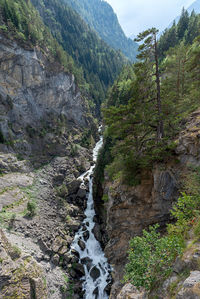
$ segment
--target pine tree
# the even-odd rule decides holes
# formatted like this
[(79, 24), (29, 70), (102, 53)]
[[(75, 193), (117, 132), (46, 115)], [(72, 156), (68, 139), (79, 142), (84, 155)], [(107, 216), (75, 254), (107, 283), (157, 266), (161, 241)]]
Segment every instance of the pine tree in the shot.
[(138, 36), (135, 40), (138, 42), (144, 41), (144, 42), (139, 48), (140, 54), (138, 54), (137, 58), (141, 60), (143, 64), (146, 64), (151, 65), (152, 72), (152, 76), (154, 76), (155, 74), (156, 80), (155, 78), (156, 86), (156, 99), (157, 103), (156, 107), (157, 111), (157, 141), (158, 141), (164, 137), (164, 128), (162, 116), (162, 106), (160, 90), (160, 79), (159, 64), (157, 37), (158, 30), (156, 28), (152, 28), (141, 33)]
[(188, 11), (183, 8), (182, 11), (180, 19), (177, 26), (177, 34), (180, 41), (184, 36), (186, 30), (187, 30), (189, 22), (189, 16)]

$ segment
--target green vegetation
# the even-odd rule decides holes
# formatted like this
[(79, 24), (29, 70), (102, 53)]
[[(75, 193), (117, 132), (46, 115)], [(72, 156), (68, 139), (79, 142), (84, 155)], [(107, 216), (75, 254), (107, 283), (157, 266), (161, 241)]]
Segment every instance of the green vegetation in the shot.
[(108, 202), (109, 200), (109, 198), (107, 194), (104, 194), (102, 198), (102, 199), (104, 202)]
[(78, 1), (70, 0), (61, 0), (69, 5), (78, 12), (85, 21), (87, 23), (95, 30), (106, 43), (112, 47), (117, 50), (121, 50), (123, 54), (129, 58), (133, 62), (136, 58), (137, 48), (137, 44), (133, 41), (125, 36), (125, 35), (112, 8), (106, 1), (96, 0), (91, 1), (87, 0), (76, 0)]
[(69, 192), (68, 191), (66, 184), (63, 183), (61, 186), (57, 187), (56, 188), (56, 192), (59, 197), (64, 198), (68, 195)]
[(66, 216), (66, 220), (69, 224), (72, 220), (72, 219), (70, 215), (68, 215)]
[[(150, 291), (152, 289), (169, 276), (172, 272), (172, 267), (176, 257), (181, 255), (183, 253), (188, 235), (189, 232), (193, 232), (199, 242), (200, 222), (200, 195), (199, 191), (200, 187), (200, 169), (198, 168), (190, 168), (187, 176), (185, 179), (185, 190), (187, 190), (187, 194), (183, 193), (182, 195), (174, 205), (171, 213), (172, 217), (176, 220), (175, 224), (168, 224), (167, 229), (167, 234), (161, 237), (157, 231), (158, 225), (149, 228), (149, 231), (143, 230), (143, 236), (133, 238), (130, 242), (129, 261), (125, 268), (125, 273), (124, 280), (133, 283), (138, 288), (143, 287)], [(172, 292), (176, 285), (176, 284), (172, 286)]]
[(89, 147), (94, 144), (94, 140), (92, 136), (92, 133), (90, 129), (85, 129), (82, 135), (81, 141), (80, 144), (82, 147), (90, 148)]
[(74, 157), (78, 154), (78, 145), (74, 144), (70, 144), (70, 154), (73, 158)]
[(174, 48), (175, 46), (179, 45), (181, 41), (186, 45), (188, 44), (192, 44), (195, 38), (199, 36), (200, 30), (200, 15), (195, 14), (194, 10), (190, 16), (188, 12), (188, 11), (183, 8), (181, 16), (177, 24), (174, 22), (172, 27), (168, 29), (167, 28), (161, 36), (159, 42), (159, 50), (161, 59), (165, 58), (166, 53), (170, 48)]
[(36, 215), (37, 209), (37, 204), (35, 200), (29, 200), (27, 204), (27, 216), (32, 217)]
[(19, 248), (15, 245), (11, 247), (11, 249), (10, 253), (11, 257), (13, 260), (18, 259), (21, 255), (21, 249)]
[(78, 73), (73, 71), (76, 77), (82, 75), (84, 76), (86, 83), (82, 81), (80, 84), (89, 95), (92, 96), (93, 102), (96, 106), (96, 112), (99, 113), (101, 103), (105, 96), (108, 86), (113, 85), (114, 80), (121, 70), (122, 66), (127, 62), (124, 56), (118, 51), (113, 50), (102, 41), (98, 36), (82, 19), (76, 12), (64, 3), (64, 1), (54, 0), (32, 0), (32, 2), (41, 14), (44, 22), (50, 29), (53, 35), (62, 46), (73, 58), (75, 62), (79, 67)]
[(172, 235), (168, 235), (161, 238), (159, 233), (155, 230), (160, 226), (156, 225), (149, 228), (149, 232), (143, 229), (143, 236), (140, 237), (138, 236), (134, 238), (130, 241), (129, 262), (126, 266), (124, 280), (133, 284), (138, 288), (143, 287), (147, 290), (151, 290), (155, 285), (159, 281), (161, 281), (169, 275), (172, 271), (172, 263), (175, 259), (177, 255), (182, 253), (183, 247), (183, 241), (180, 236)]
[(84, 81), (80, 71), (75, 65), (73, 60), (71, 56), (67, 54), (59, 44), (52, 36), (48, 28), (44, 26), (44, 25), (37, 11), (33, 6), (30, 0), (0, 0), (0, 32), (7, 35), (11, 39), (16, 39), (20, 43), (27, 46), (31, 47), (35, 46), (39, 47), (52, 63), (58, 62), (64, 67), (66, 71), (70, 72), (76, 75), (79, 82), (81, 83)]
[(160, 59), (156, 38), (156, 30), (153, 28), (139, 35), (138, 40), (144, 40), (139, 49), (140, 52), (138, 56), (139, 61), (132, 66), (126, 66), (120, 76), (109, 91), (107, 100), (103, 109), (104, 119), (107, 126), (106, 136), (110, 141), (109, 149), (102, 151), (103, 156), (110, 156), (106, 162), (100, 157), (101, 161), (98, 166), (101, 174), (106, 169), (111, 180), (117, 178), (123, 183), (129, 185), (136, 185), (140, 183), (142, 171), (151, 168), (154, 162), (166, 162), (173, 155), (176, 144), (175, 140), (177, 135), (183, 127), (186, 119), (193, 110), (198, 109), (200, 93), (200, 78), (199, 74), (200, 62), (200, 37), (195, 38), (192, 44), (185, 45), (182, 41), (174, 48), (170, 48), (162, 62), (158, 63)]

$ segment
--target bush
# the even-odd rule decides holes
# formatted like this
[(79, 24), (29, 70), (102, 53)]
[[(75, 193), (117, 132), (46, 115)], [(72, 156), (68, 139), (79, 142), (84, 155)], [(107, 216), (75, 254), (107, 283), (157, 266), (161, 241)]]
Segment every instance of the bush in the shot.
[(102, 198), (102, 199), (104, 202), (108, 202), (109, 200), (109, 198), (107, 194), (104, 194)]
[(21, 255), (21, 249), (20, 249), (15, 245), (11, 247), (10, 251), (10, 255), (13, 260), (18, 259)]
[(63, 183), (62, 185), (56, 188), (56, 192), (59, 197), (63, 198), (67, 196), (69, 194), (67, 186)]
[(78, 151), (78, 147), (75, 143), (75, 145), (71, 145), (70, 152), (71, 157), (75, 157), (77, 155)]
[(35, 201), (32, 200), (27, 203), (28, 216), (33, 217), (35, 214), (36, 216), (37, 206), (37, 205)]
[(159, 226), (159, 224), (149, 228), (149, 232), (143, 229), (143, 236), (139, 237), (139, 236), (133, 238), (130, 242), (129, 261), (125, 268), (124, 282), (130, 282), (139, 289), (139, 288), (143, 287), (147, 290), (151, 290), (156, 283), (164, 279), (173, 271), (171, 266), (177, 255), (182, 253), (183, 247), (183, 241), (180, 237), (175, 235), (171, 236), (171, 235), (160, 237), (160, 233), (156, 231)]

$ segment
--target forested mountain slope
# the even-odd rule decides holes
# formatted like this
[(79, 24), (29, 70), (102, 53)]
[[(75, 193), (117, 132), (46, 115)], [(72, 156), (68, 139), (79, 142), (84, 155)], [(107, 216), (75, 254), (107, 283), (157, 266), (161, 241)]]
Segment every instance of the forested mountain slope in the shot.
[(159, 40), (159, 45), (160, 59), (161, 59), (165, 57), (165, 53), (170, 47), (174, 47), (180, 43), (182, 40), (184, 44), (192, 44), (193, 40), (200, 34), (200, 15), (195, 13), (194, 10), (190, 15), (187, 10), (183, 9), (179, 20), (177, 24), (174, 22), (172, 26), (164, 31)]
[(108, 46), (97, 35), (81, 18), (75, 11), (65, 4), (64, 4), (59, 0), (32, 0), (32, 2), (38, 10), (45, 23), (49, 28), (54, 36), (67, 52), (71, 55), (78, 66), (81, 67), (83, 75), (87, 83), (85, 87), (90, 95), (92, 96), (97, 106), (97, 110), (99, 110), (100, 105), (105, 96), (106, 91), (109, 85), (111, 85), (124, 64), (126, 63), (126, 59), (121, 53), (114, 50)]
[(125, 56), (129, 58), (133, 62), (136, 58), (138, 45), (131, 39), (126, 37), (118, 21), (118, 19), (112, 8), (106, 1), (96, 0), (61, 0), (68, 4), (79, 13), (84, 20), (94, 29), (105, 42), (113, 48), (117, 50), (121, 50)]

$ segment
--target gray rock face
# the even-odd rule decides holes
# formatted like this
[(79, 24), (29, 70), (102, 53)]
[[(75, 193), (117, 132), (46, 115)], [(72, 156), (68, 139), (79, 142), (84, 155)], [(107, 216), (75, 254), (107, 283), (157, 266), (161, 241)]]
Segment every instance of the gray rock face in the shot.
[[(106, 230), (108, 234), (109, 241), (105, 247), (105, 252), (111, 264), (114, 265), (115, 270), (114, 275), (114, 282), (111, 293), (110, 298), (115, 299), (121, 286), (117, 282), (122, 280), (124, 274), (123, 270), (127, 260), (127, 253), (130, 239), (135, 236), (140, 234), (144, 228), (159, 222), (161, 226), (166, 223), (169, 219), (170, 210), (174, 201), (178, 198), (178, 184), (179, 172), (175, 172), (173, 167), (163, 170), (161, 165), (156, 165), (152, 171), (147, 171), (142, 174), (141, 184), (137, 186), (132, 187), (121, 185), (117, 182), (106, 182), (104, 185), (104, 193), (109, 195), (109, 201), (105, 203), (107, 210), (107, 217), (104, 216), (104, 221), (106, 224)], [(95, 229), (95, 236), (98, 236), (98, 225)]]
[(143, 291), (138, 291), (134, 286), (129, 283), (130, 284), (126, 284), (122, 289), (120, 293), (117, 297), (117, 299), (146, 299), (148, 298), (145, 292)]
[(200, 283), (200, 271), (192, 271), (190, 274), (190, 275), (185, 281), (183, 284), (183, 287), (188, 288), (190, 288), (194, 286), (195, 284)]
[(180, 291), (176, 297), (178, 299), (199, 299), (200, 297), (200, 271), (192, 271), (190, 274), (190, 275), (184, 282), (182, 287)]
[[(68, 144), (68, 137), (76, 128), (83, 129), (91, 125), (92, 118), (87, 116), (89, 111), (87, 105), (75, 83), (75, 79), (73, 75), (63, 72), (60, 66), (60, 70), (49, 63), (44, 55), (36, 49), (32, 50), (26, 50), (21, 48), (15, 43), (9, 41), (0, 35), (0, 129), (3, 134), (5, 139), (10, 142), (15, 150), (25, 155), (31, 155), (37, 152), (37, 154), (47, 154), (56, 155), (56, 153), (66, 152), (66, 144)], [(63, 135), (59, 137), (59, 132)], [(50, 71), (54, 68), (54, 72)], [(4, 145), (4, 152), (6, 147)]]

